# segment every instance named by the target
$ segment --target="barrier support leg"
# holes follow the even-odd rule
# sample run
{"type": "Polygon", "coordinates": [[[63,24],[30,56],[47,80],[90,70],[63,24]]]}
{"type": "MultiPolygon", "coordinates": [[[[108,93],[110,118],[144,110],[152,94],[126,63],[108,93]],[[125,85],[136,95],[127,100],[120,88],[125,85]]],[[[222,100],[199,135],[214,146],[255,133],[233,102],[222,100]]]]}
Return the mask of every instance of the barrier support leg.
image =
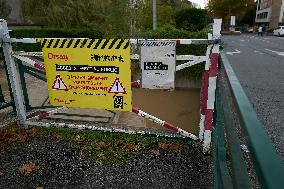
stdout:
{"type": "MultiPolygon", "coordinates": [[[[21,88],[19,77],[19,73],[17,69],[17,67],[14,60],[12,56],[12,47],[11,42],[6,42],[2,43],[2,45],[3,50],[6,64],[7,64],[7,68],[9,76],[9,79],[11,83],[12,93],[13,91],[13,96],[17,113],[17,119],[19,123],[20,124],[24,124],[26,120],[26,112],[24,103],[23,98],[23,94],[21,88]]],[[[4,38],[10,38],[8,30],[7,23],[5,20],[1,19],[0,22],[0,38],[2,42],[4,38]]]]}

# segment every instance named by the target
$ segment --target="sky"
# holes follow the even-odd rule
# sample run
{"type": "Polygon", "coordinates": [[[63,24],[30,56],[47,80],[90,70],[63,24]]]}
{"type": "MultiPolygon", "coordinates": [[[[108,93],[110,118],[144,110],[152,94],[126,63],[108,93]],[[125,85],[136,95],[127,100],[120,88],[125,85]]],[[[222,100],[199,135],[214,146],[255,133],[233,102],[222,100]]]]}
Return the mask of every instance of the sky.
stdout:
{"type": "Polygon", "coordinates": [[[188,0],[190,1],[197,4],[202,8],[204,8],[206,4],[207,0],[188,0]]]}

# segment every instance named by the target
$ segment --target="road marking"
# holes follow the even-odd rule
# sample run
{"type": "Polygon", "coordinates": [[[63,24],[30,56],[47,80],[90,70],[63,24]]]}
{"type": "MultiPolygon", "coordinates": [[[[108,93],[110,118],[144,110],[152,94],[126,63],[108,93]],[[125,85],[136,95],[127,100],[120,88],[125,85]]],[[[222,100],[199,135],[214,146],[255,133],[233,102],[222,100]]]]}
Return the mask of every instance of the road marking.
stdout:
{"type": "Polygon", "coordinates": [[[226,52],[226,54],[233,55],[234,54],[238,54],[242,52],[237,49],[234,50],[236,51],[230,52],[226,52]]]}
{"type": "Polygon", "coordinates": [[[284,56],[284,52],[275,51],[270,49],[265,49],[265,50],[278,54],[276,55],[284,56]]]}
{"type": "Polygon", "coordinates": [[[265,54],[259,51],[255,50],[254,52],[256,53],[263,54],[265,54]]]}

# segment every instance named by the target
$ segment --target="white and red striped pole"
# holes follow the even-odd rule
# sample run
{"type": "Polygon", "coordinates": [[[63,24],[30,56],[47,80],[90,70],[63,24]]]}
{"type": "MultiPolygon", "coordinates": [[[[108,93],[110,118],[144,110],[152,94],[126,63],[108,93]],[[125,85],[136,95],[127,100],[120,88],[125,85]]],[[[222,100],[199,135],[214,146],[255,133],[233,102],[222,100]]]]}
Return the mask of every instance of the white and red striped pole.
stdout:
{"type": "MultiPolygon", "coordinates": [[[[210,66],[210,56],[212,49],[213,45],[208,45],[206,54],[206,58],[205,69],[203,74],[202,83],[203,83],[200,95],[200,113],[199,134],[199,138],[202,142],[204,138],[204,130],[205,114],[207,105],[208,93],[209,72],[210,66]]],[[[208,37],[209,41],[210,40],[214,37],[209,32],[208,37]]]]}
{"type": "Polygon", "coordinates": [[[27,66],[31,66],[41,70],[44,70],[45,72],[45,65],[39,62],[33,60],[27,57],[18,55],[13,55],[14,57],[22,61],[22,63],[26,65],[27,66]]]}
{"type": "Polygon", "coordinates": [[[140,80],[136,80],[136,81],[131,82],[131,87],[138,88],[139,88],[141,83],[140,80]]]}
{"type": "MultiPolygon", "coordinates": [[[[217,44],[212,46],[212,50],[209,51],[210,55],[210,59],[206,62],[204,75],[203,76],[203,84],[201,98],[201,106],[200,113],[201,111],[200,126],[200,131],[199,136],[200,140],[203,140],[203,152],[206,153],[210,150],[212,128],[214,109],[215,97],[217,77],[217,73],[219,54],[219,45],[217,44]]],[[[213,32],[213,36],[208,36],[208,38],[219,39],[220,39],[221,35],[220,33],[221,29],[222,19],[214,19],[213,32]]],[[[208,46],[207,53],[207,57],[209,48],[208,46]]]]}
{"type": "MultiPolygon", "coordinates": [[[[206,109],[204,110],[205,114],[204,129],[204,133],[203,150],[205,153],[209,151],[210,147],[211,139],[212,128],[213,118],[214,109],[215,97],[216,86],[217,76],[217,71],[218,63],[219,53],[212,53],[210,58],[211,60],[211,64],[209,73],[208,84],[208,97],[206,105],[206,109]]],[[[218,47],[219,49],[219,44],[218,47]]]]}
{"type": "Polygon", "coordinates": [[[147,119],[160,125],[174,132],[175,133],[188,137],[194,140],[198,140],[198,138],[194,135],[169,123],[158,118],[143,111],[138,108],[132,108],[132,112],[135,113],[140,116],[147,119]]]}

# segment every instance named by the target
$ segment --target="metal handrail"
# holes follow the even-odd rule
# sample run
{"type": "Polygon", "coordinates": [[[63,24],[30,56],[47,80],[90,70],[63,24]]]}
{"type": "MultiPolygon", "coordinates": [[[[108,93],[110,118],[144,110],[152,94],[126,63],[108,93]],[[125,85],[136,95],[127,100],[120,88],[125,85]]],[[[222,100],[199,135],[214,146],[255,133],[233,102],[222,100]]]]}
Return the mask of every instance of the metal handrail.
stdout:
{"type": "Polygon", "coordinates": [[[237,78],[224,52],[222,50],[220,53],[222,66],[224,67],[225,77],[229,86],[231,92],[235,107],[236,107],[241,127],[247,140],[248,146],[252,156],[251,156],[254,166],[258,180],[262,188],[283,188],[284,182],[284,167],[269,138],[265,131],[263,126],[258,119],[256,114],[237,78]]]}

